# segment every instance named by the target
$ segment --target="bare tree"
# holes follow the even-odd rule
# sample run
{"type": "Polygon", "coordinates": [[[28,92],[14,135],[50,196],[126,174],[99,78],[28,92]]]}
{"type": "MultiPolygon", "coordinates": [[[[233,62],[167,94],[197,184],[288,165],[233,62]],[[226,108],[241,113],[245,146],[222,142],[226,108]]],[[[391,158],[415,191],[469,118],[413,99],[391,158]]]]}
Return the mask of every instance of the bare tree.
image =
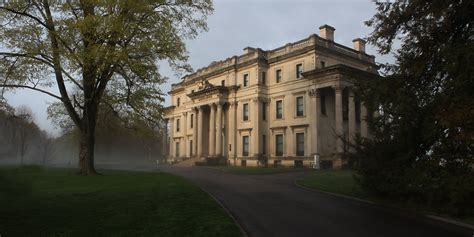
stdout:
{"type": "Polygon", "coordinates": [[[16,110],[15,115],[16,125],[14,129],[16,130],[15,135],[16,135],[16,139],[18,143],[18,150],[20,155],[21,161],[22,166],[24,162],[24,157],[29,147],[31,140],[34,135],[35,130],[35,126],[33,122],[33,115],[32,111],[29,107],[25,105],[20,105],[16,110]]]}
{"type": "Polygon", "coordinates": [[[46,131],[41,131],[39,135],[39,138],[37,144],[38,149],[42,164],[45,165],[46,165],[48,158],[50,155],[52,149],[53,139],[51,135],[46,131]]]}

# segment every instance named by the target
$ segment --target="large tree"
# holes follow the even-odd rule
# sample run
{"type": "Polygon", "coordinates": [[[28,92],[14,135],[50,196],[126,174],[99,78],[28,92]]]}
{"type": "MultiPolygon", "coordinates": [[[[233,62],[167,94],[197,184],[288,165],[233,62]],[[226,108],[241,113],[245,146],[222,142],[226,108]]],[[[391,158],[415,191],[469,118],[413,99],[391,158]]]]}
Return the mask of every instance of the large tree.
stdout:
{"type": "Polygon", "coordinates": [[[195,37],[202,30],[206,30],[206,16],[212,12],[212,0],[121,0],[115,1],[93,0],[62,1],[42,0],[29,0],[27,1],[5,1],[0,7],[0,87],[15,89],[19,88],[32,90],[49,95],[58,100],[71,120],[80,132],[79,167],[81,175],[95,174],[94,163],[94,149],[97,118],[101,102],[105,104],[126,120],[133,119],[156,121],[160,119],[163,95],[158,86],[165,81],[158,72],[157,62],[167,60],[175,70],[189,70],[184,39],[195,37]],[[59,93],[49,90],[50,87],[56,87],[59,93]]]}
{"type": "Polygon", "coordinates": [[[382,54],[395,53],[395,63],[383,65],[383,78],[362,82],[360,93],[366,105],[377,114],[370,120],[372,139],[363,141],[356,156],[358,163],[359,179],[364,187],[375,194],[412,200],[434,207],[459,214],[473,213],[474,187],[474,175],[472,171],[474,164],[474,63],[474,2],[461,0],[437,1],[405,0],[405,1],[377,2],[377,13],[366,23],[375,29],[368,38],[369,42],[376,46],[382,54]],[[397,41],[402,46],[394,51],[394,45],[397,41]]]}

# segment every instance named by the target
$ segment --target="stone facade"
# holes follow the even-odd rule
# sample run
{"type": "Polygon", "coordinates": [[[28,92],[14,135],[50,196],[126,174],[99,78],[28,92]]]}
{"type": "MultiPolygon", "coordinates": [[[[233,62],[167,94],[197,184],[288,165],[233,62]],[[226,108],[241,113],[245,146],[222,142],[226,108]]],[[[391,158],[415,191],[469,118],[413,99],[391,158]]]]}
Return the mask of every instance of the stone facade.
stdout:
{"type": "Polygon", "coordinates": [[[234,165],[255,166],[259,165],[312,166],[313,158],[318,153],[322,161],[339,168],[343,163],[343,154],[350,151],[347,141],[351,141],[358,133],[363,137],[368,137],[367,110],[352,91],[353,81],[371,77],[376,74],[375,57],[365,53],[365,42],[361,39],[354,39],[354,48],[349,48],[334,42],[334,28],[328,25],[320,26],[320,37],[314,34],[302,40],[268,51],[257,48],[246,47],[242,55],[211,63],[210,65],[182,78],[181,83],[173,84],[170,92],[172,105],[165,109],[165,117],[168,123],[168,157],[173,160],[179,160],[196,157],[210,160],[215,159],[234,165]]]}

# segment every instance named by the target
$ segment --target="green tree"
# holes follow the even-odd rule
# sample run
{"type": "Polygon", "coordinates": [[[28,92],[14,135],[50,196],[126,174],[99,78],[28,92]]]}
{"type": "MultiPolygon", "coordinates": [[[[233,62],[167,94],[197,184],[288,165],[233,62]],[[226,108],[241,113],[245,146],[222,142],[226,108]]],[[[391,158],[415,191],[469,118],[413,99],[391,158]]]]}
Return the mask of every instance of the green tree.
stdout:
{"type": "Polygon", "coordinates": [[[182,1],[164,0],[128,0],[114,1],[92,0],[64,1],[40,0],[6,1],[0,6],[0,48],[7,50],[0,53],[0,71],[1,87],[12,89],[28,89],[43,93],[58,99],[64,110],[80,133],[79,146],[79,174],[95,174],[94,163],[94,148],[97,118],[101,102],[106,104],[126,120],[133,119],[156,121],[160,120],[163,96],[158,86],[166,80],[158,73],[158,61],[166,59],[175,70],[191,70],[186,63],[187,54],[183,40],[194,37],[202,30],[207,30],[205,19],[213,11],[211,0],[186,0],[182,1]],[[47,89],[55,86],[59,94],[47,89]]]}
{"type": "Polygon", "coordinates": [[[432,207],[459,214],[473,211],[474,189],[474,178],[472,170],[474,159],[474,65],[474,1],[438,1],[404,0],[406,1],[377,2],[377,13],[366,24],[374,29],[367,40],[377,47],[382,54],[395,53],[395,63],[382,66],[384,76],[378,79],[361,82],[359,93],[371,111],[377,114],[370,119],[372,139],[361,142],[356,158],[359,174],[358,178],[363,186],[374,194],[424,203],[432,207]],[[401,47],[394,52],[394,42],[400,42],[401,47]]]}

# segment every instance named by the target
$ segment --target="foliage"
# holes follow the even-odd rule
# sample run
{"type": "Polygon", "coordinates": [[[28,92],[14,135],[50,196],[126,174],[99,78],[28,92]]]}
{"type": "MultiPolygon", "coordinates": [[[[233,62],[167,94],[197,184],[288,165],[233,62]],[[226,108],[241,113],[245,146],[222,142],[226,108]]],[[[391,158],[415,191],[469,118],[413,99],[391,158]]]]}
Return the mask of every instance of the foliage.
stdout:
{"type": "Polygon", "coordinates": [[[26,167],[14,168],[0,167],[0,228],[4,236],[166,236],[241,236],[239,229],[223,209],[210,197],[198,187],[185,179],[170,174],[151,172],[103,171],[104,176],[77,177],[71,169],[42,169],[38,167],[26,167]],[[8,202],[2,200],[13,200],[8,202]]]}
{"type": "Polygon", "coordinates": [[[371,140],[360,140],[357,154],[353,157],[357,161],[358,179],[365,189],[379,196],[423,202],[447,212],[463,215],[474,212],[474,177],[472,169],[474,162],[474,68],[473,64],[474,58],[474,1],[412,1],[377,2],[377,12],[367,24],[375,29],[368,38],[369,42],[378,47],[381,54],[391,53],[395,41],[401,41],[401,48],[395,52],[396,62],[382,66],[385,77],[376,80],[360,82],[359,88],[365,88],[358,92],[369,109],[376,114],[368,120],[371,130],[371,140]]]}
{"type": "Polygon", "coordinates": [[[64,1],[32,0],[30,1],[6,1],[0,5],[0,48],[6,48],[6,52],[0,52],[0,87],[11,89],[27,89],[46,94],[57,99],[59,103],[52,109],[61,111],[70,118],[80,135],[80,174],[95,174],[94,163],[95,127],[101,104],[106,105],[125,120],[138,120],[156,123],[160,123],[163,95],[159,87],[165,80],[159,73],[157,61],[168,61],[174,69],[189,71],[191,67],[186,63],[187,57],[184,39],[194,38],[202,30],[207,30],[205,19],[213,11],[211,0],[192,0],[186,1],[150,0],[101,1],[97,0],[64,1]],[[56,87],[60,94],[55,94],[49,88],[56,87]]]}

